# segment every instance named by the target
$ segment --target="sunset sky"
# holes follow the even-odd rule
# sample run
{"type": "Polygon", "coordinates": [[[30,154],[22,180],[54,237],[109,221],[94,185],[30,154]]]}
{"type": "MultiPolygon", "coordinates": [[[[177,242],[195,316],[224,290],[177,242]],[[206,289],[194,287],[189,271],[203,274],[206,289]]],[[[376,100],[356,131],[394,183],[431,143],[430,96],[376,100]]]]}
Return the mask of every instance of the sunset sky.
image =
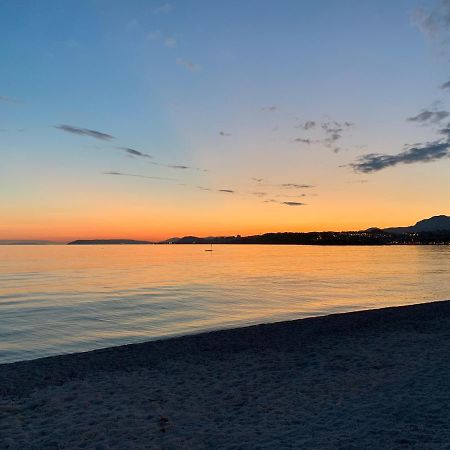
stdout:
{"type": "Polygon", "coordinates": [[[226,0],[115,1],[111,0],[49,1],[0,0],[0,239],[136,238],[153,240],[186,235],[243,235],[277,231],[338,230],[407,225],[430,216],[450,212],[450,1],[378,0],[226,0]]]}

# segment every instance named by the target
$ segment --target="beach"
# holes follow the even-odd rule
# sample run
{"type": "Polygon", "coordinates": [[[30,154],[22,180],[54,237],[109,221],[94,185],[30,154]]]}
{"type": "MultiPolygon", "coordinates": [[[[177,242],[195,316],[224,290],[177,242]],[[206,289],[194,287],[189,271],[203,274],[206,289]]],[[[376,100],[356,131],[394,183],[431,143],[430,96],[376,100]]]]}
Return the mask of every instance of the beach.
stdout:
{"type": "Polygon", "coordinates": [[[450,301],[431,303],[325,316],[214,332],[0,365],[0,449],[169,449],[194,448],[446,448],[450,440],[450,301]]]}

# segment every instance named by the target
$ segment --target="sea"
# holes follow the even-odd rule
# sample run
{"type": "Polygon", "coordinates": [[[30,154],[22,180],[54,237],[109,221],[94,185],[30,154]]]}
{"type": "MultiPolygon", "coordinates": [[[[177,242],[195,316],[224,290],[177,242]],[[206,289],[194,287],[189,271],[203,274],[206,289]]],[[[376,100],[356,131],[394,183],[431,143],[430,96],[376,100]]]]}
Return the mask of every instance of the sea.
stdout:
{"type": "Polygon", "coordinates": [[[0,363],[7,363],[201,332],[352,311],[450,299],[450,246],[336,246],[216,245],[210,253],[207,245],[92,245],[80,246],[52,245],[30,246],[0,246],[0,363]]]}

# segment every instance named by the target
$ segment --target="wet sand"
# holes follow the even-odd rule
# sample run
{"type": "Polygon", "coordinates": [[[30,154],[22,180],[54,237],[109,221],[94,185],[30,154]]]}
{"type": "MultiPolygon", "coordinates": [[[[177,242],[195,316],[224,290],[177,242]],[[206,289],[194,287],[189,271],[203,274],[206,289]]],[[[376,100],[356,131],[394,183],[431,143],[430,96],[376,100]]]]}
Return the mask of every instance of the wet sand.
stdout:
{"type": "Polygon", "coordinates": [[[85,448],[105,449],[302,448],[449,448],[450,441],[450,301],[335,315],[227,330],[9,364],[0,365],[0,449],[66,449],[85,448]]]}

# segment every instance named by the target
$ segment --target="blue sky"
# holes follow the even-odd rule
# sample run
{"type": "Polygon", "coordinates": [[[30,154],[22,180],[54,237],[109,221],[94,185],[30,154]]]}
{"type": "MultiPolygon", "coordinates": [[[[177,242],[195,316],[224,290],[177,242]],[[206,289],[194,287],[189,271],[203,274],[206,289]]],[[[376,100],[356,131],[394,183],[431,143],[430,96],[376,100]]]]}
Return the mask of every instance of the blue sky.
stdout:
{"type": "MultiPolygon", "coordinates": [[[[99,222],[95,212],[108,196],[116,198],[120,210],[133,203],[140,206],[130,214],[130,225],[143,210],[160,217],[169,203],[179,213],[169,216],[177,223],[185,221],[186,227],[180,233],[199,228],[192,215],[205,220],[205,210],[213,216],[209,225],[218,232],[238,228],[243,218],[239,214],[222,228],[216,225],[235,207],[254,211],[266,232],[279,227],[270,217],[282,217],[278,225],[295,229],[340,226],[339,208],[334,206],[336,192],[340,192],[353,217],[348,226],[366,224],[356,219],[355,205],[362,203],[353,183],[364,181],[367,197],[376,202],[380,211],[369,219],[377,222],[383,217],[381,204],[395,212],[393,219],[406,221],[420,218],[421,214],[448,212],[448,155],[433,156],[433,162],[404,164],[404,156],[368,174],[353,170],[358,159],[368,154],[397,155],[414,144],[423,145],[443,137],[436,134],[446,119],[431,123],[405,120],[424,111],[447,111],[449,93],[439,87],[449,79],[449,51],[444,43],[447,31],[439,28],[446,20],[449,2],[381,1],[135,1],[66,1],[0,1],[1,56],[0,87],[0,149],[3,163],[0,168],[0,202],[6,205],[11,222],[1,231],[8,236],[20,228],[20,234],[33,230],[33,222],[44,224],[55,209],[72,221],[99,222]],[[293,196],[299,205],[311,191],[284,192],[282,184],[311,184],[317,189],[304,208],[292,208],[282,203],[293,196]],[[54,127],[62,124],[112,135],[114,139],[104,140],[54,127]],[[388,194],[403,185],[412,195],[394,202],[388,194]],[[326,124],[342,129],[334,142],[327,142],[326,124]],[[132,155],[118,146],[151,155],[153,159],[132,155]],[[128,174],[175,179],[161,180],[132,177],[128,174]],[[219,189],[233,190],[235,194],[224,199],[219,189]],[[307,131],[299,126],[309,121],[316,124],[307,131]],[[127,175],[120,177],[103,174],[110,171],[127,175]],[[142,189],[148,189],[148,197],[142,198],[142,189]],[[253,178],[263,178],[256,187],[253,178]],[[199,186],[211,189],[209,196],[199,186]],[[264,191],[264,198],[252,194],[264,191]]],[[[104,211],[107,224],[111,221],[110,212],[104,211]]],[[[252,219],[247,230],[256,230],[252,219]]],[[[159,223],[158,230],[169,224],[159,223]]]]}

